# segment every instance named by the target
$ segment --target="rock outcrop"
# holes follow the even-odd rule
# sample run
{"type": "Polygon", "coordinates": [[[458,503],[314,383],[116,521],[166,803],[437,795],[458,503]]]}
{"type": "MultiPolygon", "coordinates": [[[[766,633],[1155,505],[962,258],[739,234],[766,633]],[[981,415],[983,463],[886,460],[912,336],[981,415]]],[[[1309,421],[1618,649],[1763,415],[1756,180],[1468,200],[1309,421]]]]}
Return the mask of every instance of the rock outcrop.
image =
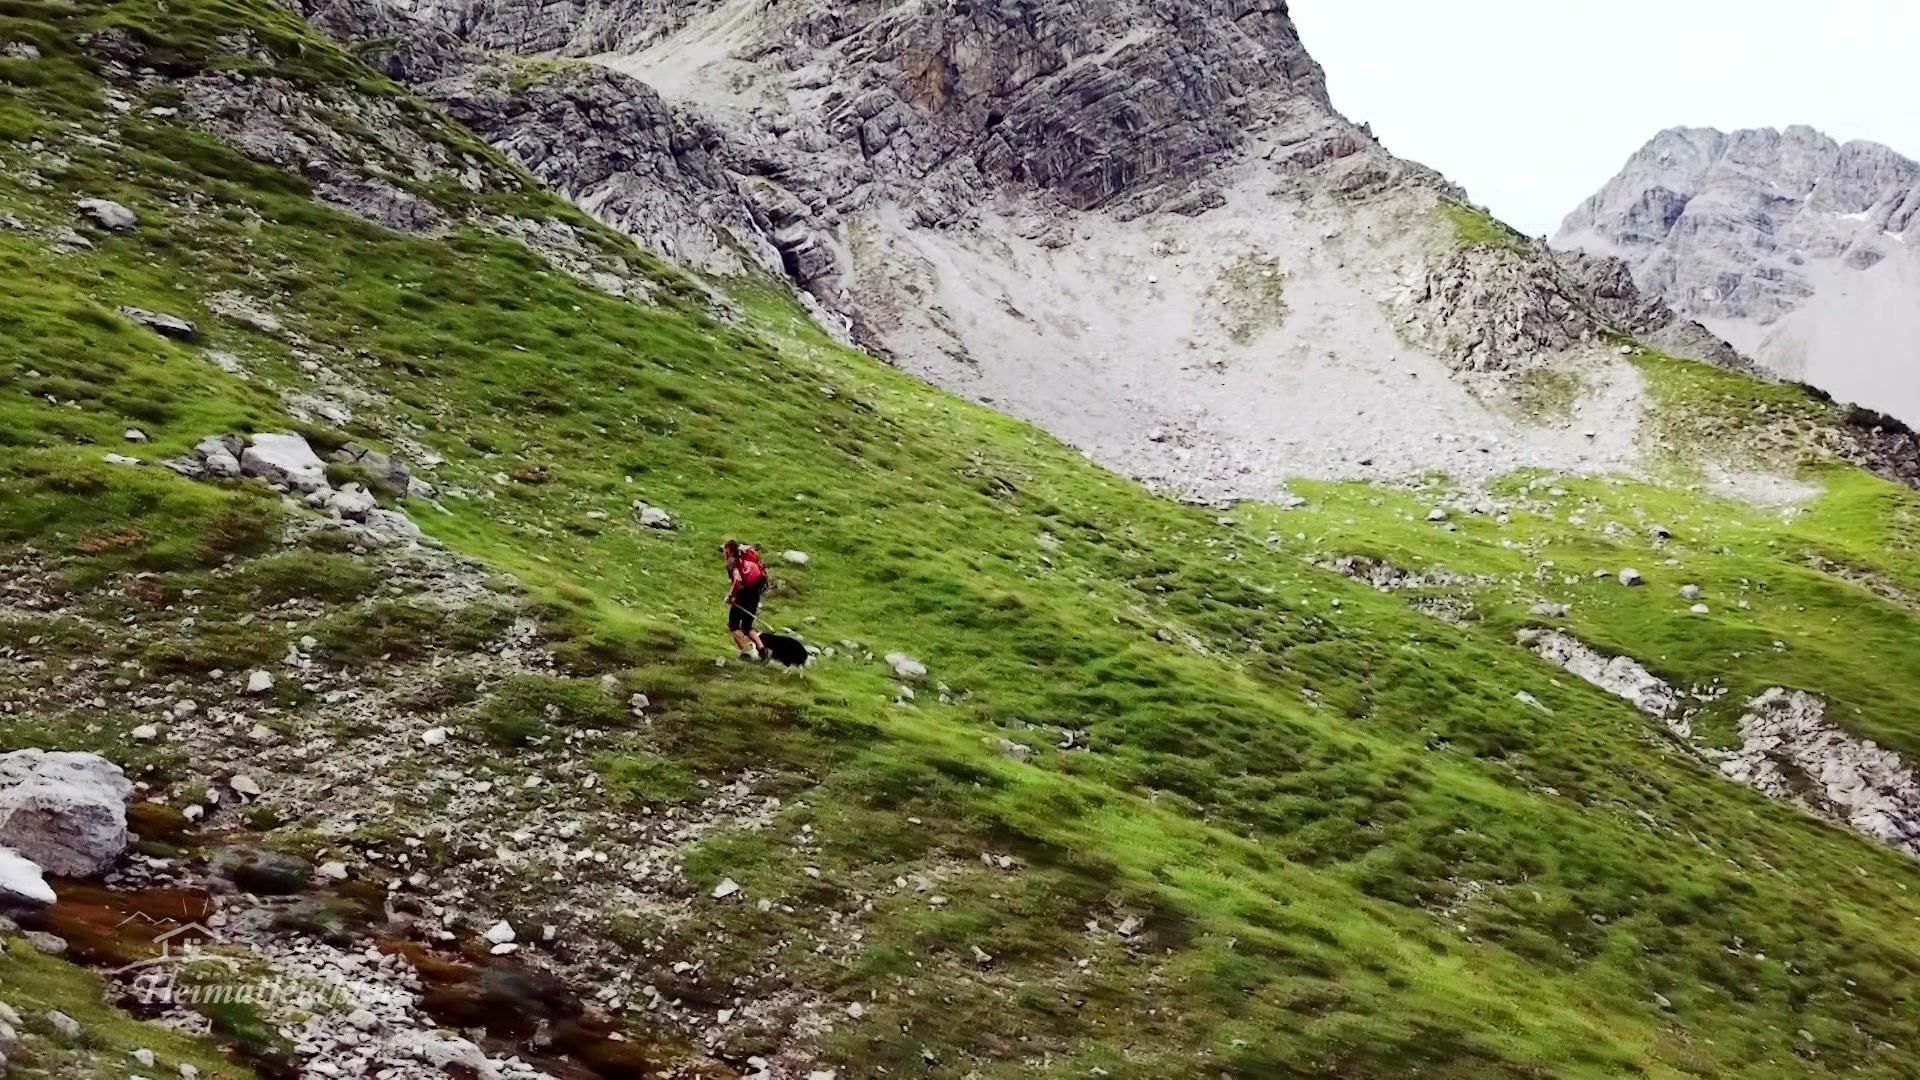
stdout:
{"type": "Polygon", "coordinates": [[[1841,397],[1920,423],[1920,358],[1913,345],[1920,305],[1920,164],[1874,142],[1836,142],[1810,127],[1732,131],[1677,128],[1661,133],[1631,158],[1621,173],[1565,220],[1555,246],[1626,259],[1639,286],[1707,325],[1784,377],[1806,380],[1841,397]]]}
{"type": "Polygon", "coordinates": [[[85,877],[105,872],[121,856],[128,844],[126,804],[134,789],[118,767],[95,754],[22,750],[0,755],[0,843],[53,875],[85,877]]]}
{"type": "Polygon", "coordinates": [[[1644,714],[1667,723],[1677,736],[1690,737],[1690,728],[1679,714],[1683,698],[1678,690],[1652,673],[1631,657],[1605,655],[1563,632],[1527,633],[1522,642],[1532,644],[1535,654],[1600,689],[1626,700],[1644,714]]]}
{"type": "MultiPolygon", "coordinates": [[[[166,466],[188,478],[218,480],[248,478],[260,480],[284,492],[301,496],[305,505],[340,520],[362,526],[361,535],[373,544],[414,543],[424,536],[418,525],[404,512],[382,508],[374,493],[358,482],[348,481],[335,488],[324,461],[301,435],[290,433],[261,433],[246,437],[231,435],[210,437],[197,444],[192,455],[167,461],[166,466]]],[[[413,477],[405,462],[388,454],[351,442],[333,454],[335,463],[350,467],[388,495],[430,498],[435,493],[432,485],[413,477]]]]}
{"type": "Polygon", "coordinates": [[[325,464],[300,435],[287,433],[263,433],[252,437],[238,453],[242,475],[257,477],[302,493],[317,493],[330,487],[325,464]]]}
{"type": "Polygon", "coordinates": [[[1722,772],[1778,798],[1794,801],[1823,816],[1913,854],[1920,855],[1920,774],[1893,752],[1842,731],[1826,719],[1826,705],[1820,698],[1805,692],[1776,688],[1751,701],[1739,725],[1744,744],[1718,761],[1722,772]]]}

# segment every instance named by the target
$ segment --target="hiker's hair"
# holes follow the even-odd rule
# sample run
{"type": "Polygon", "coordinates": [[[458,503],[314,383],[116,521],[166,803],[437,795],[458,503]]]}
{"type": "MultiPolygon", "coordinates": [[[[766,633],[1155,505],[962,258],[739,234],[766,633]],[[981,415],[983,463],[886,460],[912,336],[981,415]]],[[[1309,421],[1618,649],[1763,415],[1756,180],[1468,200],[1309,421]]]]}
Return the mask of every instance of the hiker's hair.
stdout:
{"type": "Polygon", "coordinates": [[[737,555],[740,550],[741,546],[737,539],[729,538],[724,543],[721,548],[723,554],[729,557],[737,555]]]}

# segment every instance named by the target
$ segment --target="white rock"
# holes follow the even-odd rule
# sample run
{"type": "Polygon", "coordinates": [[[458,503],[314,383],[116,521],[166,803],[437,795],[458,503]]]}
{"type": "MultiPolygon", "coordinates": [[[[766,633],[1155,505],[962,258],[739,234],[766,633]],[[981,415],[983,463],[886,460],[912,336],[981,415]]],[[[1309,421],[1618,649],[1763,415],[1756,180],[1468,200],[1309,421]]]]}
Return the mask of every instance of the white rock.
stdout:
{"type": "Polygon", "coordinates": [[[1698,615],[1706,615],[1711,614],[1711,609],[1708,605],[1702,603],[1693,605],[1690,609],[1691,613],[1698,615]]]}
{"type": "Polygon", "coordinates": [[[790,564],[804,566],[810,564],[810,557],[807,552],[796,550],[788,550],[783,553],[783,560],[790,564]]]}
{"type": "Polygon", "coordinates": [[[57,902],[56,893],[46,884],[41,867],[7,847],[0,846],[0,911],[24,908],[33,909],[45,908],[57,902]]]}
{"type": "Polygon", "coordinates": [[[242,468],[238,457],[233,448],[235,440],[208,438],[197,444],[195,450],[208,474],[217,479],[233,479],[242,476],[242,468]]]}
{"type": "Polygon", "coordinates": [[[46,1023],[62,1041],[69,1043],[79,1042],[84,1032],[78,1022],[66,1014],[58,1010],[48,1010],[45,1014],[46,1023]]]}
{"type": "Polygon", "coordinates": [[[127,429],[124,433],[124,439],[129,442],[134,443],[145,443],[149,441],[148,435],[140,429],[127,429]]]}
{"type": "Polygon", "coordinates": [[[300,435],[287,433],[257,434],[239,457],[243,475],[263,478],[271,483],[283,484],[295,491],[306,493],[324,490],[330,486],[326,476],[324,463],[300,435]]]}
{"type": "Polygon", "coordinates": [[[197,332],[193,325],[178,315],[168,315],[163,311],[149,311],[144,307],[121,307],[121,314],[164,338],[175,338],[188,341],[197,332]]]}
{"type": "Polygon", "coordinates": [[[929,673],[925,665],[908,655],[896,652],[885,655],[885,660],[899,678],[906,680],[918,680],[923,678],[929,673]]]}
{"type": "Polygon", "coordinates": [[[367,530],[380,540],[387,543],[402,543],[420,540],[425,535],[418,525],[406,513],[380,508],[367,511],[365,522],[367,530]]]}
{"type": "Polygon", "coordinates": [[[155,1053],[150,1049],[143,1048],[134,1050],[131,1055],[136,1062],[144,1068],[156,1068],[157,1061],[155,1053]]]}
{"type": "Polygon", "coordinates": [[[189,1064],[183,1064],[179,1066],[178,1073],[182,1080],[198,1080],[200,1072],[196,1066],[189,1064]]]}
{"type": "Polygon", "coordinates": [[[256,798],[262,795],[263,791],[259,784],[250,777],[244,774],[233,777],[229,782],[228,786],[234,791],[242,796],[256,798]]]}
{"type": "Polygon", "coordinates": [[[192,717],[198,712],[199,707],[195,701],[183,699],[173,705],[171,711],[175,719],[182,720],[192,717]]]}
{"type": "Polygon", "coordinates": [[[316,873],[320,878],[339,881],[348,879],[349,872],[345,863],[338,861],[332,861],[322,864],[317,868],[316,873]]]}
{"type": "Polygon", "coordinates": [[[138,224],[137,215],[127,207],[115,201],[103,199],[84,199],[75,204],[80,213],[100,227],[112,231],[124,232],[133,230],[138,224]]]}
{"type": "Polygon", "coordinates": [[[108,870],[128,846],[125,807],[134,789],[118,767],[97,755],[23,750],[0,755],[0,842],[49,873],[60,876],[89,877],[108,870]]]}
{"type": "Polygon", "coordinates": [[[372,1032],[380,1028],[380,1022],[377,1016],[369,1010],[359,1009],[349,1014],[346,1020],[349,1025],[362,1032],[372,1032]]]}
{"type": "Polygon", "coordinates": [[[448,729],[443,727],[434,727],[421,733],[420,740],[425,746],[432,747],[441,746],[447,742],[449,735],[448,729]]]}
{"type": "Polygon", "coordinates": [[[1627,568],[1620,571],[1618,578],[1621,584],[1628,587],[1638,587],[1646,582],[1641,572],[1633,568],[1627,568]]]}
{"type": "Polygon", "coordinates": [[[725,899],[741,892],[742,887],[730,877],[724,880],[714,887],[711,894],[714,900],[725,899]]]}
{"type": "Polygon", "coordinates": [[[503,920],[495,924],[485,932],[484,937],[489,943],[497,945],[515,942],[517,935],[512,926],[507,921],[503,920]]]}
{"type": "Polygon", "coordinates": [[[357,484],[348,484],[326,496],[324,502],[325,509],[334,516],[351,521],[364,521],[370,512],[378,507],[373,495],[357,484]]]}
{"type": "Polygon", "coordinates": [[[1702,600],[1705,591],[1699,586],[1694,584],[1689,584],[1681,588],[1680,593],[1682,599],[1690,602],[1702,600]]]}
{"type": "Polygon", "coordinates": [[[438,1069],[445,1070],[451,1065],[468,1070],[486,1080],[496,1080],[500,1075],[499,1071],[480,1049],[469,1041],[438,1032],[406,1031],[396,1036],[392,1044],[400,1053],[438,1069]]]}
{"type": "Polygon", "coordinates": [[[1427,521],[1435,523],[1445,522],[1449,520],[1450,516],[1449,512],[1443,508],[1436,507],[1430,511],[1427,517],[1427,521]]]}
{"type": "Polygon", "coordinates": [[[246,693],[255,695],[267,693],[272,690],[275,684],[274,677],[268,672],[264,670],[255,670],[249,675],[246,687],[246,693]]]}
{"type": "Polygon", "coordinates": [[[155,725],[143,724],[132,729],[129,737],[139,741],[150,741],[159,737],[159,729],[155,725]]]}

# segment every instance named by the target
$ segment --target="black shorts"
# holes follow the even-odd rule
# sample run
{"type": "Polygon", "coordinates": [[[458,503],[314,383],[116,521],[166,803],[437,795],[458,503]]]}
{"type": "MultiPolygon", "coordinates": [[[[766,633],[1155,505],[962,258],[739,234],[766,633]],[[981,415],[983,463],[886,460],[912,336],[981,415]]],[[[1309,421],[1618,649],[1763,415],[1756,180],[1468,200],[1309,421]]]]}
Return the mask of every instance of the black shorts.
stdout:
{"type": "Polygon", "coordinates": [[[730,631],[749,632],[753,629],[756,616],[767,583],[763,581],[759,584],[741,589],[730,606],[728,627],[730,631]]]}

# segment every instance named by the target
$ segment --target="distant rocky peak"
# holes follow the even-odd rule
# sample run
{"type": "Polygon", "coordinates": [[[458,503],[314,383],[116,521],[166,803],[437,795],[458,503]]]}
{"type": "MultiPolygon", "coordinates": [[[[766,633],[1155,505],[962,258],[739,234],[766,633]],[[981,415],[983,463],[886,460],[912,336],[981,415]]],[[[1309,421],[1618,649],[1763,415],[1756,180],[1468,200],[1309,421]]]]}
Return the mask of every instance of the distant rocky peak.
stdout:
{"type": "Polygon", "coordinates": [[[1840,142],[1809,126],[1723,131],[1676,127],[1654,137],[1601,190],[1567,217],[1555,246],[1624,258],[1638,284],[1684,314],[1700,319],[1770,369],[1786,377],[1803,379],[1841,396],[1910,419],[1920,414],[1920,350],[1913,331],[1920,295],[1909,283],[1920,278],[1920,164],[1877,142],[1840,142]]]}

